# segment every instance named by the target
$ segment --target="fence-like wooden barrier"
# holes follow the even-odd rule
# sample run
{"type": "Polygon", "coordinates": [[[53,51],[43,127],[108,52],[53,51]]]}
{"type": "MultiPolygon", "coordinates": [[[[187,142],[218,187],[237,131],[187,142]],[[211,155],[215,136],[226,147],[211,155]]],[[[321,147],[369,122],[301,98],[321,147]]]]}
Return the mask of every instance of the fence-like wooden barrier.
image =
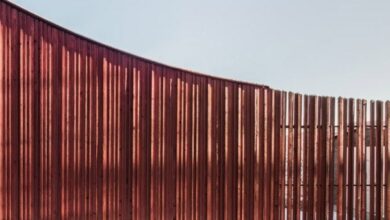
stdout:
{"type": "Polygon", "coordinates": [[[274,90],[268,87],[207,76],[164,65],[113,49],[70,32],[9,3],[0,1],[0,219],[97,219],[292,219],[353,219],[377,219],[381,216],[390,220],[390,103],[328,97],[308,96],[274,90]]]}

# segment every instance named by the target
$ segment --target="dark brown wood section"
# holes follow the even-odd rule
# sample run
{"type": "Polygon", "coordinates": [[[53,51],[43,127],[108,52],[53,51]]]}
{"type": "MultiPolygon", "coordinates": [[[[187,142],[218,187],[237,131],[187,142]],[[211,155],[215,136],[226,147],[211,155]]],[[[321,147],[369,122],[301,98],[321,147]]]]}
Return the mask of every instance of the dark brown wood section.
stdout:
{"type": "Polygon", "coordinates": [[[390,102],[311,96],[275,90],[265,86],[212,77],[165,65],[129,54],[98,43],[59,27],[8,2],[0,1],[0,219],[283,219],[390,219],[390,102]]]}

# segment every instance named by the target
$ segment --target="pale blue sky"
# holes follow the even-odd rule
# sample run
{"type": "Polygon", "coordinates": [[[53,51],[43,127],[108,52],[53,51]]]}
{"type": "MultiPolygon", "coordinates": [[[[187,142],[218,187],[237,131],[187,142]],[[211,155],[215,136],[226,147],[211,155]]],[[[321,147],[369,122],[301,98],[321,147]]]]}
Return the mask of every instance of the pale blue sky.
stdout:
{"type": "Polygon", "coordinates": [[[135,0],[13,0],[13,2],[49,20],[88,37],[131,53],[172,65],[208,74],[268,85],[274,88],[310,94],[339,96],[374,99],[390,99],[390,1],[360,0],[351,1],[341,0],[314,1],[310,0],[271,0],[267,1],[259,0],[254,1],[236,0],[198,0],[194,1],[178,0],[135,0]]]}

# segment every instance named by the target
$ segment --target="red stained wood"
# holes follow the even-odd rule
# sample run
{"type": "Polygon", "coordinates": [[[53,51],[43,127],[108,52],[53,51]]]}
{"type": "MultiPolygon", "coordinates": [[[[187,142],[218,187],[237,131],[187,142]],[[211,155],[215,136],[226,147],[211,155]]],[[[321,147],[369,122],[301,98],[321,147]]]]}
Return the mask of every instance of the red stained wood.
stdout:
{"type": "Polygon", "coordinates": [[[390,137],[390,103],[388,100],[385,104],[385,125],[386,127],[384,135],[385,139],[385,158],[384,156],[385,163],[385,177],[384,175],[385,181],[385,187],[386,187],[384,203],[385,211],[385,220],[386,218],[390,218],[390,137]]]}
{"type": "Polygon", "coordinates": [[[335,98],[303,95],[275,90],[265,86],[213,77],[165,65],[114,49],[76,34],[49,22],[8,2],[0,1],[0,219],[307,219],[333,219],[335,213],[338,219],[364,219],[368,215],[372,220],[380,215],[390,218],[390,196],[389,103],[371,102],[368,112],[365,100],[339,98],[336,106],[335,98]]]}
{"type": "Polygon", "coordinates": [[[381,101],[377,101],[376,104],[376,127],[377,125],[376,134],[377,145],[376,154],[376,205],[376,209],[375,213],[377,218],[381,218],[383,214],[382,202],[383,202],[383,169],[383,149],[382,151],[383,145],[383,102],[381,101]]]}
{"type": "Polygon", "coordinates": [[[355,143],[355,135],[354,110],[355,112],[354,104],[354,100],[349,98],[348,103],[348,146],[347,150],[348,154],[347,159],[348,169],[347,173],[348,179],[347,185],[348,183],[347,191],[348,189],[347,197],[348,205],[347,203],[348,214],[348,218],[353,218],[354,198],[353,200],[354,194],[353,195],[354,181],[354,165],[355,167],[354,160],[354,148],[356,148],[355,143]]]}
{"type": "Polygon", "coordinates": [[[346,127],[345,124],[345,116],[346,118],[345,111],[346,111],[345,106],[345,100],[339,97],[338,102],[338,120],[339,124],[338,133],[338,146],[337,144],[338,150],[338,166],[337,181],[338,185],[337,196],[337,218],[340,219],[345,219],[345,211],[346,213],[345,206],[345,178],[346,174],[344,173],[345,167],[345,132],[346,127]]]}
{"type": "Polygon", "coordinates": [[[375,217],[375,184],[376,186],[375,177],[375,150],[377,145],[376,144],[376,127],[375,108],[375,102],[371,100],[370,105],[370,142],[369,146],[370,152],[370,171],[369,182],[370,186],[369,197],[369,213],[370,219],[374,219],[375,217]]]}

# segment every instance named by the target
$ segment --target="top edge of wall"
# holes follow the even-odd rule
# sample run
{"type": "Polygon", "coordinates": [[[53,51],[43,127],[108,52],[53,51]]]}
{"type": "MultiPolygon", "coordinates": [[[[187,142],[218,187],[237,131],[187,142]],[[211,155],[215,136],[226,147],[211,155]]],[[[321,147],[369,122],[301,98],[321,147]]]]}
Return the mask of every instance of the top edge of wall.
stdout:
{"type": "Polygon", "coordinates": [[[246,85],[271,89],[269,86],[260,84],[242,81],[226,78],[209,75],[202,73],[170,65],[166,64],[136,55],[128,52],[108,45],[97,41],[82,35],[74,32],[66,28],[56,24],[34,13],[23,8],[15,3],[4,0],[0,0],[0,3],[3,3],[15,9],[32,17],[53,27],[79,38],[88,42],[125,55],[153,64],[158,65],[178,71],[180,71],[192,74],[203,77],[206,77],[217,80],[222,80],[228,82],[241,84],[246,85]]]}

